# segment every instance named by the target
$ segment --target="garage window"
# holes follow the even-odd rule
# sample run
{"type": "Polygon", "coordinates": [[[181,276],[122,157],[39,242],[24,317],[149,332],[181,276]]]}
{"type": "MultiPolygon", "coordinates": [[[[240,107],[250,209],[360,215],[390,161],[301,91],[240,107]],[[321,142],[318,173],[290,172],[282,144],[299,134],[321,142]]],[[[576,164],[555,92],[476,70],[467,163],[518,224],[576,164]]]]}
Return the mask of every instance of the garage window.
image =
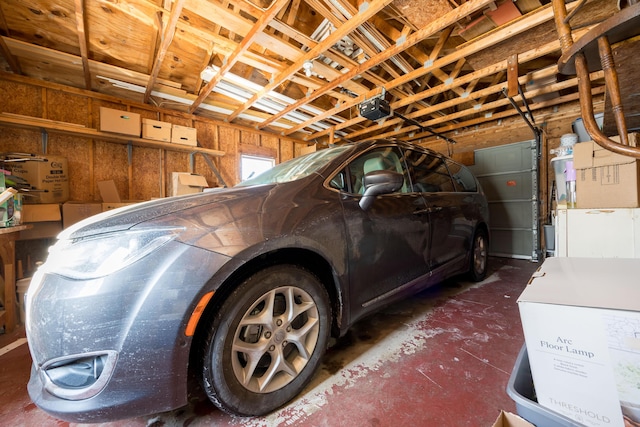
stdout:
{"type": "Polygon", "coordinates": [[[273,158],[262,157],[246,155],[241,155],[241,181],[244,181],[250,178],[252,178],[268,170],[269,170],[275,166],[275,159],[273,158]]]}

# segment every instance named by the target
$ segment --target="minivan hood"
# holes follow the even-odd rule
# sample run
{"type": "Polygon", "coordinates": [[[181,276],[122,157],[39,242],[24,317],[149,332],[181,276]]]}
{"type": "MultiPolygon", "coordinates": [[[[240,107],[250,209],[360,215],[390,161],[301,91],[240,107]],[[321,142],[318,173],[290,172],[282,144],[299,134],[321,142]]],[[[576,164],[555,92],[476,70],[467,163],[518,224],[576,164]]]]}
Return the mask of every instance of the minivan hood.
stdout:
{"type": "Polygon", "coordinates": [[[180,211],[203,205],[237,200],[248,197],[254,197],[270,189],[274,185],[262,185],[253,187],[223,188],[211,190],[201,193],[157,199],[130,205],[101,213],[81,221],[64,230],[58,235],[58,239],[72,239],[83,238],[95,235],[123,231],[145,222],[180,211]]]}

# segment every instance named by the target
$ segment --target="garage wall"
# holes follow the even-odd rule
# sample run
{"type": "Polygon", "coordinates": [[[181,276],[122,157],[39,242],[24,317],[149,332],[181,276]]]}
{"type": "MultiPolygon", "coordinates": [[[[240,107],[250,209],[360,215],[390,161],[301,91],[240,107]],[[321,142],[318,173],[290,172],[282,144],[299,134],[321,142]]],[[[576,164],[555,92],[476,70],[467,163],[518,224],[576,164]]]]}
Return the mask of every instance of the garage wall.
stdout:
{"type": "MultiPolygon", "coordinates": [[[[18,76],[0,75],[0,113],[17,114],[99,129],[99,107],[124,109],[147,118],[197,128],[200,147],[223,151],[226,155],[212,158],[224,181],[229,187],[240,181],[239,154],[244,153],[272,156],[279,162],[295,157],[308,143],[202,117],[123,100],[91,92],[36,81],[18,76]]],[[[84,137],[70,136],[9,127],[0,127],[0,152],[26,152],[39,154],[60,155],[67,158],[69,165],[71,201],[101,201],[96,182],[113,179],[123,200],[146,200],[167,195],[167,186],[172,172],[190,172],[190,154],[155,148],[132,147],[130,156],[128,146],[84,137]]],[[[194,172],[204,175],[211,187],[222,185],[199,154],[194,159],[194,172]]]]}

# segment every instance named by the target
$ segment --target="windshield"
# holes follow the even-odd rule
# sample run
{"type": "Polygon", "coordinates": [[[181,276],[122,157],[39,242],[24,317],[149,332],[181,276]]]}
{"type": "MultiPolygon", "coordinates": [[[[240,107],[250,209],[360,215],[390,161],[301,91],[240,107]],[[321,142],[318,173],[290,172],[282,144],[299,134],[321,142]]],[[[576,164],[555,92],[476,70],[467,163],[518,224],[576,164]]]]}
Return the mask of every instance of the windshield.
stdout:
{"type": "Polygon", "coordinates": [[[236,187],[256,185],[288,182],[303,178],[312,174],[324,166],[329,162],[347,150],[353,148],[347,144],[342,146],[335,147],[318,151],[301,156],[275,166],[271,169],[262,173],[257,176],[237,184],[236,187]]]}

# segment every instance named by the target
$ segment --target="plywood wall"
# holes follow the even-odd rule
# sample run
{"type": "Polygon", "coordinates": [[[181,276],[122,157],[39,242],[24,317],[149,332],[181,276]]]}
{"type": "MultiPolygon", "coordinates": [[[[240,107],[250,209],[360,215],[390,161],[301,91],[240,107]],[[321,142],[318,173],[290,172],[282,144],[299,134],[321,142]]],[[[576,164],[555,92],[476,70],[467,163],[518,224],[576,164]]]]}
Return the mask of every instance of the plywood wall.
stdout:
{"type": "MultiPolygon", "coordinates": [[[[17,76],[0,76],[0,113],[10,113],[79,125],[99,130],[99,107],[113,108],[139,114],[143,117],[196,128],[198,133],[198,142],[201,147],[225,152],[223,157],[211,157],[225,184],[231,186],[240,181],[239,161],[241,152],[274,156],[278,162],[293,158],[306,146],[306,142],[229,124],[201,117],[122,100],[100,94],[32,80],[17,76]]],[[[8,127],[0,127],[0,152],[25,152],[39,154],[60,155],[67,158],[69,166],[71,200],[82,201],[101,201],[97,183],[104,180],[114,180],[123,200],[146,200],[167,195],[171,172],[194,172],[204,176],[211,187],[223,185],[199,154],[191,158],[189,153],[154,148],[132,147],[96,139],[8,127]]]]}

